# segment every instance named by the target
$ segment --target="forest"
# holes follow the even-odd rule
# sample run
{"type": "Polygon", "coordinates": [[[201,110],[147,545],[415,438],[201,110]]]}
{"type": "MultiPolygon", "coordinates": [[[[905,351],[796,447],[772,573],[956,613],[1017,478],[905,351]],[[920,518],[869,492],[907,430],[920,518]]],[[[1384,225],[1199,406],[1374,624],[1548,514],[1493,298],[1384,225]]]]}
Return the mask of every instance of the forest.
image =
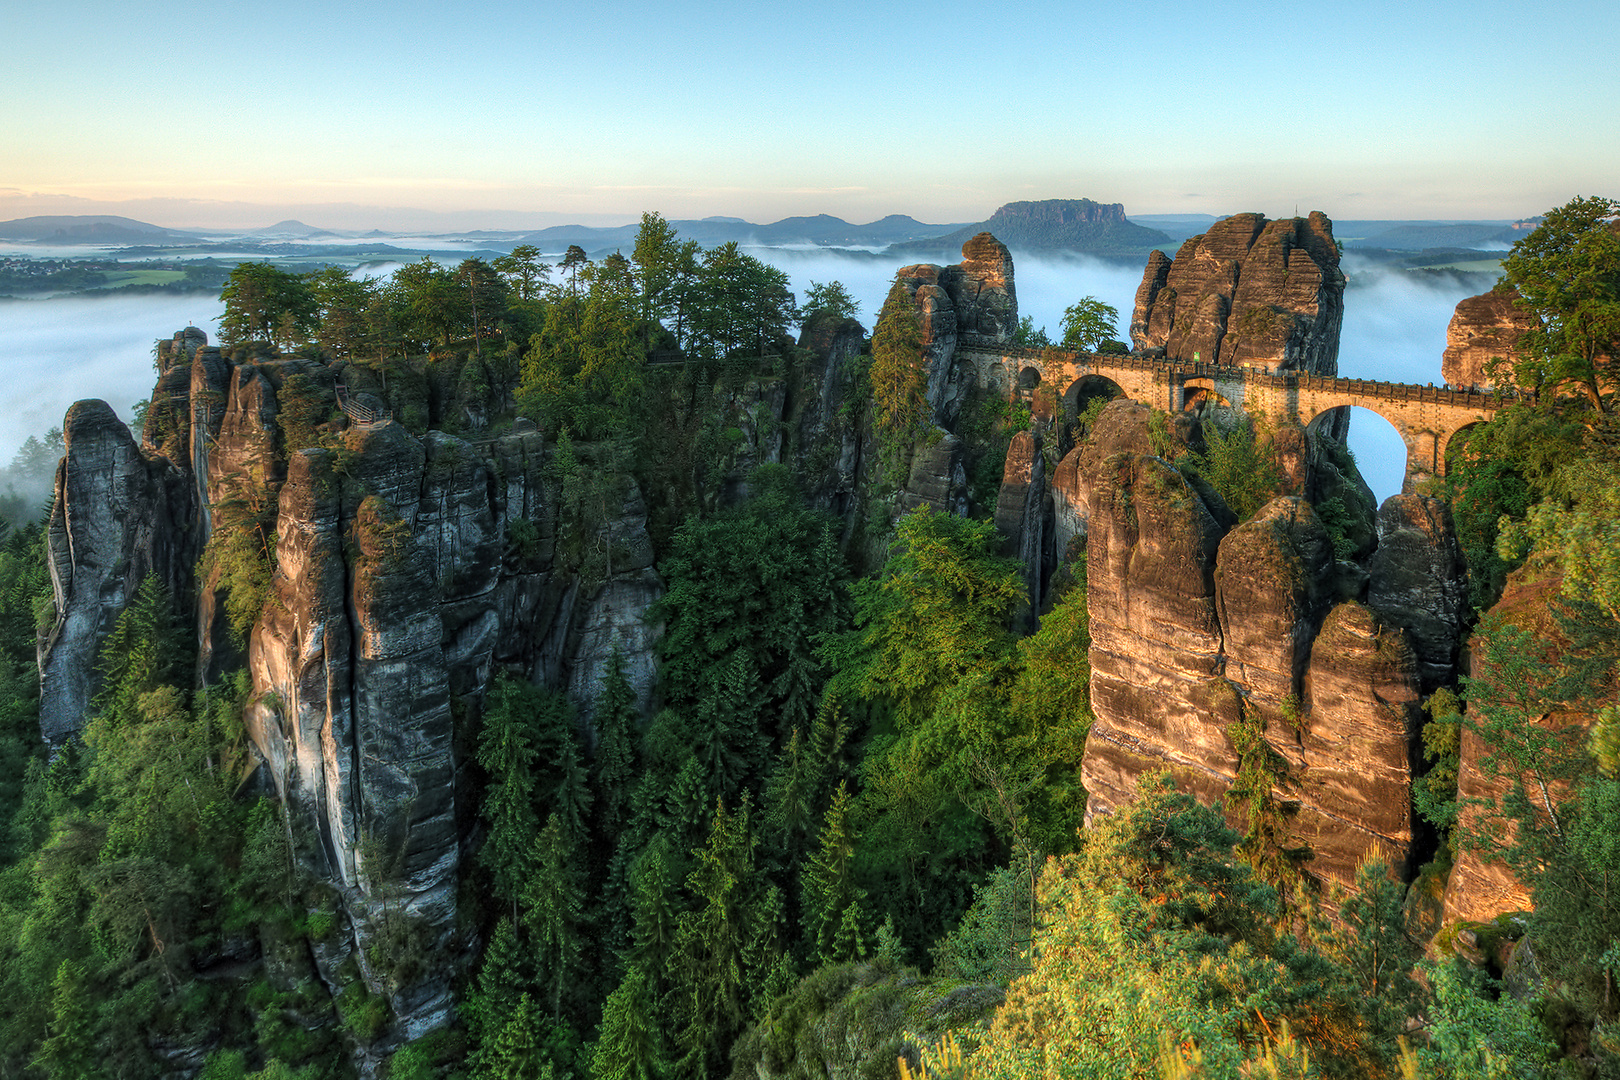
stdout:
{"type": "MultiPolygon", "coordinates": [[[[519,566],[545,548],[583,582],[609,582],[629,557],[611,524],[634,484],[663,590],[645,618],[660,627],[650,694],[615,650],[590,708],[508,666],[452,700],[460,860],[452,926],[436,937],[394,892],[387,849],[363,850],[373,931],[365,949],[339,953],[352,912],[299,839],[248,735],[248,638],[277,599],[275,506],[222,502],[195,580],[219,581],[236,644],[226,663],[199,664],[196,601],[149,576],[104,635],[90,707],[77,737],[41,741],[37,648],[54,615],[47,523],[16,506],[0,538],[0,1000],[0,1077],[306,1080],[360,1076],[635,1080],[794,1077],[1620,1078],[1620,201],[1577,198],[1519,241],[1503,265],[1536,327],[1493,375],[1520,391],[1492,422],[1476,426],[1426,493],[1448,503],[1467,564],[1471,668],[1427,697],[1414,799],[1429,855],[1404,875],[1370,851],[1349,889],[1298,871],[1297,846],[1273,809],[1273,768],[1256,731],[1231,730],[1246,769],[1216,806],[1149,774],[1130,805],[1088,823],[1080,768],[1091,720],[1087,551],[1070,544],[1039,603],[992,521],[1009,442],[1042,424],[1083,446],[1105,423],[1105,395],[1055,414],[979,393],[954,420],[973,496],[967,516],[901,503],[914,462],[938,443],[917,306],[898,281],[866,337],[855,302],[837,281],[794,297],[783,275],[729,244],[705,251],[648,213],[629,256],[544,258],[536,248],[447,268],[425,258],[383,281],[241,263],[224,282],[220,347],[243,363],[298,356],[373,377],[400,424],[487,437],[527,417],[545,433],[550,523],[513,523],[501,559],[519,566]],[[757,424],[733,406],[766,385],[804,385],[813,347],[841,331],[861,343],[829,363],[850,389],[825,424],[871,454],[850,490],[812,499],[807,461],[834,475],[835,446],[800,445],[760,461],[757,424]],[[1432,926],[1421,899],[1464,850],[1512,869],[1534,906],[1485,924],[1432,926]],[[454,1020],[423,1032],[398,1024],[393,1002],[433,978],[450,986],[454,1020]],[[1458,794],[1459,757],[1474,742],[1501,795],[1458,794]],[[1530,579],[1544,584],[1537,620],[1492,615],[1503,593],[1530,579]],[[441,406],[477,392],[487,415],[441,406]]],[[[1274,432],[1229,415],[1191,424],[1155,418],[1158,456],[1245,521],[1282,485],[1274,432]]],[[[352,480],[340,414],[295,373],[278,386],[279,455],[326,452],[352,480]]],[[[1058,336],[1068,347],[1120,349],[1114,311],[1078,296],[1058,336]]],[[[167,446],[163,397],[144,410],[148,450],[167,446]]],[[[1022,343],[1050,345],[1026,319],[1022,343]]],[[[31,455],[62,451],[56,430],[31,455]]]]}

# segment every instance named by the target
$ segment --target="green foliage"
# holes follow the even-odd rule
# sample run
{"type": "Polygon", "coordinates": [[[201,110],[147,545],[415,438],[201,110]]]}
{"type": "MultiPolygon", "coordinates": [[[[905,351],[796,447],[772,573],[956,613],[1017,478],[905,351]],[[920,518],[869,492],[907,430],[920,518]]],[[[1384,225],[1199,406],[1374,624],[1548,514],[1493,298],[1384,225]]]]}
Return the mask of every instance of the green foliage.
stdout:
{"type": "Polygon", "coordinates": [[[1050,347],[1054,344],[1048,336],[1044,328],[1035,329],[1032,316],[1025,315],[1020,318],[1018,325],[1013,334],[1010,344],[1016,347],[1042,349],[1050,347]]]}
{"type": "Polygon", "coordinates": [[[691,519],[675,532],[669,556],[659,565],[668,589],[651,614],[666,625],[659,647],[665,702],[682,710],[709,708],[723,696],[723,680],[742,677],[758,688],[757,710],[746,721],[769,732],[809,725],[825,674],[814,649],[820,639],[845,627],[848,618],[843,586],[844,571],[829,518],[805,509],[780,467],[766,467],[753,478],[758,494],[742,507],[708,519],[691,519]]]}
{"type": "Polygon", "coordinates": [[[335,399],[331,399],[312,375],[296,373],[288,376],[277,390],[278,412],[277,419],[282,433],[284,451],[288,454],[320,446],[320,436],[316,428],[329,422],[335,414],[335,399]]]}
{"type": "Polygon", "coordinates": [[[1461,735],[1462,726],[1460,702],[1451,690],[1440,687],[1425,701],[1424,706],[1430,717],[1422,729],[1422,741],[1426,758],[1431,764],[1429,771],[1414,784],[1414,800],[1418,812],[1445,835],[1455,823],[1457,812],[1456,800],[1460,761],[1461,735]]]}
{"type": "Polygon", "coordinates": [[[1010,654],[1013,639],[1006,626],[1024,592],[1015,562],[997,555],[1001,541],[992,524],[935,513],[924,506],[897,521],[894,553],[878,582],[860,581],[854,588],[857,629],[841,637],[827,654],[837,668],[837,692],[891,702],[904,724],[917,724],[930,716],[948,689],[1010,654]]]}
{"type": "MultiPolygon", "coordinates": [[[[1163,1040],[1195,1052],[1209,1076],[1237,1076],[1286,1023],[1297,1039],[1324,1052],[1324,1075],[1365,1076],[1380,1073],[1374,1038],[1394,1032],[1364,1030],[1355,1001],[1362,991],[1337,966],[1272,928],[1278,898],[1234,856],[1234,835],[1214,812],[1171,790],[1162,778],[1143,781],[1134,802],[1103,819],[1089,832],[1082,852],[1056,860],[1041,877],[1036,938],[1030,973],[1014,982],[989,1034],[967,1060],[972,1076],[1147,1077],[1158,1075],[1163,1040]]],[[[1384,924],[1381,937],[1400,931],[1384,924]]]]}
{"type": "Polygon", "coordinates": [[[1091,295],[1066,308],[1061,323],[1063,334],[1060,345],[1064,348],[1082,352],[1095,352],[1105,342],[1116,338],[1119,316],[1118,310],[1091,295]]]}
{"type": "Polygon", "coordinates": [[[1517,385],[1538,395],[1574,391],[1596,412],[1613,411],[1615,391],[1620,389],[1620,249],[1620,201],[1598,197],[1578,197],[1562,207],[1547,211],[1538,227],[1516,242],[1503,264],[1503,281],[1518,290],[1522,304],[1537,320],[1521,341],[1521,354],[1515,358],[1513,374],[1517,385]]]}
{"type": "Polygon", "coordinates": [[[1511,551],[1505,559],[1499,551],[1498,536],[1504,523],[1523,521],[1532,505],[1548,497],[1564,501],[1571,493],[1564,479],[1569,466],[1581,456],[1582,427],[1577,421],[1550,410],[1516,404],[1499,411],[1490,423],[1470,427],[1454,439],[1443,489],[1451,500],[1458,536],[1469,570],[1471,603],[1482,611],[1499,597],[1508,572],[1518,561],[1511,551]]]}
{"type": "Polygon", "coordinates": [[[926,377],[921,328],[913,297],[898,279],[891,287],[880,314],[872,339],[872,361],[868,375],[872,389],[875,425],[887,459],[897,462],[901,446],[920,439],[932,423],[932,414],[926,398],[926,377]]]}
{"type": "Polygon", "coordinates": [[[1189,468],[1209,482],[1241,521],[1246,521],[1281,491],[1284,478],[1271,447],[1270,439],[1246,415],[1238,413],[1227,431],[1220,424],[1206,421],[1202,427],[1205,450],[1177,464],[1185,470],[1189,468]]]}
{"type": "Polygon", "coordinates": [[[225,347],[251,341],[270,342],[286,350],[307,339],[318,317],[317,297],[304,280],[265,262],[242,262],[233,268],[220,295],[226,309],[220,319],[220,341],[225,347]]]}
{"type": "Polygon", "coordinates": [[[659,1080],[668,1074],[669,1068],[659,1028],[654,1022],[655,1004],[650,994],[646,977],[639,971],[631,970],[605,1002],[600,1033],[591,1061],[590,1080],[659,1080]]]}
{"type": "Polygon", "coordinates": [[[1004,986],[1029,971],[1029,949],[1032,941],[1034,908],[1034,881],[1027,867],[1014,865],[993,870],[987,881],[974,887],[974,901],[956,927],[938,942],[934,950],[934,976],[971,982],[991,982],[1004,986]]]}
{"type": "Polygon", "coordinates": [[[807,324],[812,318],[820,316],[837,321],[859,317],[859,305],[841,282],[835,280],[825,284],[812,281],[807,285],[805,301],[799,308],[800,324],[807,324]]]}
{"type": "Polygon", "coordinates": [[[1434,991],[1427,1045],[1415,1054],[1425,1080],[1540,1080],[1555,1075],[1551,1067],[1554,1050],[1529,1003],[1506,994],[1497,997],[1485,994],[1481,974],[1469,972],[1454,964],[1438,964],[1425,968],[1434,991]]]}

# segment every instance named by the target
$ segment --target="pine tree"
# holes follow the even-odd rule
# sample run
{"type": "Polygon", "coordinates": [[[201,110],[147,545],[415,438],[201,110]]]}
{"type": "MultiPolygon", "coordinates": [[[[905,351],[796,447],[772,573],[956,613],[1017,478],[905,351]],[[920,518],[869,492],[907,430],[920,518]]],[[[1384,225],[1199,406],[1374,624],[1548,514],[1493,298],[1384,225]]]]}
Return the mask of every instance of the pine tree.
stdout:
{"type": "Polygon", "coordinates": [[[549,992],[552,1019],[560,1019],[564,986],[572,986],[579,972],[582,947],[583,895],[571,857],[571,844],[557,814],[553,813],[535,839],[530,859],[533,870],[523,892],[525,915],[538,968],[537,983],[549,992]]]}
{"type": "Polygon", "coordinates": [[[654,842],[631,870],[632,948],[629,958],[631,968],[643,974],[648,987],[657,990],[672,969],[679,933],[678,914],[672,899],[675,884],[661,844],[654,842]]]}
{"type": "Polygon", "coordinates": [[[851,952],[851,945],[859,940],[858,922],[861,893],[853,882],[854,839],[850,832],[849,813],[851,798],[847,785],[840,785],[825,816],[817,851],[803,874],[804,899],[803,904],[805,934],[811,955],[824,964],[859,958],[851,952]],[[853,937],[845,923],[854,920],[853,937]]]}
{"type": "Polygon", "coordinates": [[[486,710],[476,760],[490,778],[481,812],[489,824],[489,833],[479,854],[481,862],[493,873],[496,897],[510,904],[515,918],[517,902],[531,871],[530,854],[538,823],[533,804],[536,783],[533,771],[536,753],[519,686],[504,677],[497,680],[490,707],[486,710]]]}
{"type": "Polygon", "coordinates": [[[84,971],[72,961],[63,960],[51,985],[52,1018],[49,1027],[49,1035],[42,1044],[34,1063],[54,1080],[88,1080],[102,1075],[95,1051],[92,1007],[84,983],[84,971]]]}
{"type": "Polygon", "coordinates": [[[623,652],[615,641],[603,680],[602,691],[596,706],[595,718],[599,740],[592,766],[592,778],[596,799],[596,836],[609,845],[616,843],[629,815],[629,805],[635,771],[635,740],[638,717],[635,692],[625,673],[623,652]]]}
{"type": "Polygon", "coordinates": [[[608,998],[604,1006],[599,1036],[591,1063],[590,1075],[593,1080],[660,1080],[668,1074],[668,1063],[663,1049],[661,1032],[653,1020],[655,1014],[654,1001],[646,977],[640,970],[631,969],[608,998]]]}
{"type": "Polygon", "coordinates": [[[729,813],[719,804],[707,844],[695,853],[696,864],[686,883],[698,906],[680,917],[678,939],[680,960],[674,993],[678,1023],[679,1072],[703,1080],[724,1074],[730,1046],[749,1018],[747,994],[749,975],[745,955],[749,933],[763,882],[755,864],[749,805],[746,795],[740,811],[729,813]]]}

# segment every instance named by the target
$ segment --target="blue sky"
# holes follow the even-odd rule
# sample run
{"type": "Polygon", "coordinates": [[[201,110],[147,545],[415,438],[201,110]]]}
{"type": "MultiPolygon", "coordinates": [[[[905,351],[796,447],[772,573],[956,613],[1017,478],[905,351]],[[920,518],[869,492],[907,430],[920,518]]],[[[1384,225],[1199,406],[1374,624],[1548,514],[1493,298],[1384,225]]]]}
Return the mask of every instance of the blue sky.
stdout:
{"type": "Polygon", "coordinates": [[[934,222],[979,220],[1008,200],[1085,197],[1124,204],[1128,213],[1258,210],[1276,216],[1320,208],[1332,217],[1511,218],[1539,212],[1579,194],[1620,194],[1620,8],[1613,3],[1209,3],[1189,7],[1127,3],[644,3],[281,3],[59,1],[6,4],[0,15],[0,219],[38,213],[115,212],[174,226],[255,226],[293,215],[322,227],[444,228],[631,220],[647,209],[675,218],[727,213],[759,221],[823,212],[862,222],[897,212],[934,222]]]}

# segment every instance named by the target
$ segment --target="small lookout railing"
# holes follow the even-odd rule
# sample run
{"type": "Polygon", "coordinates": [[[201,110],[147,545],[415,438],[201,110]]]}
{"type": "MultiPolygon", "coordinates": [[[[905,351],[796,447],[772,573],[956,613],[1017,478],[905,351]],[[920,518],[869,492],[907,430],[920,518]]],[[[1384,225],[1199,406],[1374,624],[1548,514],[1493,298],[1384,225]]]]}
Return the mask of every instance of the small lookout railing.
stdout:
{"type": "Polygon", "coordinates": [[[344,382],[339,378],[335,383],[336,394],[339,407],[351,424],[363,428],[369,427],[389,419],[389,414],[362,404],[352,399],[344,382]]]}

